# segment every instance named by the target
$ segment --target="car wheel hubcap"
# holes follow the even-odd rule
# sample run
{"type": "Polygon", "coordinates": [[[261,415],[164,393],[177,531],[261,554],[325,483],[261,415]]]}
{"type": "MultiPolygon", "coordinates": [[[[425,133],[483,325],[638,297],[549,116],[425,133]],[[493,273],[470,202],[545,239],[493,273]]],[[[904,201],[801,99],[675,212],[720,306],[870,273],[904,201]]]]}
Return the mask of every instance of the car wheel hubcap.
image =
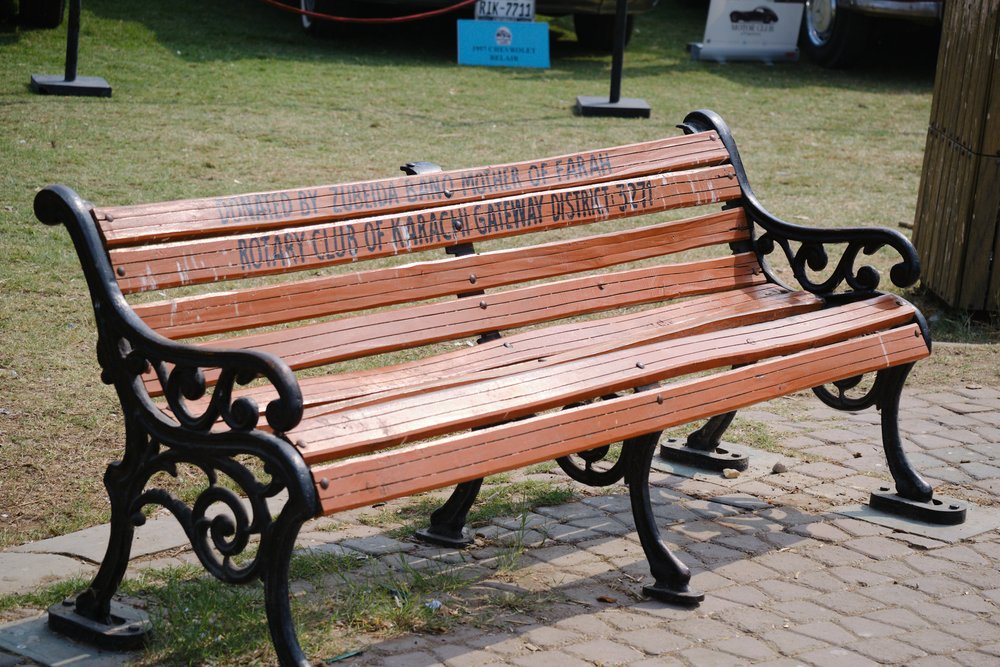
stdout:
{"type": "Polygon", "coordinates": [[[837,0],[807,0],[805,10],[807,31],[810,42],[816,46],[824,46],[830,41],[833,31],[837,9],[837,0]]]}

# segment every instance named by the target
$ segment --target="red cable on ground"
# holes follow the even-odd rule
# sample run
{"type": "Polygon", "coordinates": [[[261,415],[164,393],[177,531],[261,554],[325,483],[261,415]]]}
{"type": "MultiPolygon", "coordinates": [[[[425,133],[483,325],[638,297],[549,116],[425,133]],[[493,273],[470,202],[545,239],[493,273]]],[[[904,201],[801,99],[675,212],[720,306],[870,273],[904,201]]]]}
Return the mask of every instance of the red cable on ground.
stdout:
{"type": "Polygon", "coordinates": [[[265,4],[287,11],[319,20],[346,23],[373,24],[385,24],[398,23],[423,19],[451,12],[473,4],[477,0],[461,0],[457,4],[416,14],[394,17],[366,18],[343,17],[310,11],[294,7],[278,0],[259,0],[265,4]]]}

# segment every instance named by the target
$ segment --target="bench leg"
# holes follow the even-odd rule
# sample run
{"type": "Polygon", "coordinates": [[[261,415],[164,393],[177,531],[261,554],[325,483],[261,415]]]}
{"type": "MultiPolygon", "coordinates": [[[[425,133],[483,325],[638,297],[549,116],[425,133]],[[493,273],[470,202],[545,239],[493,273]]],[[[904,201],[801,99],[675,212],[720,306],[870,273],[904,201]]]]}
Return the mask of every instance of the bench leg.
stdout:
{"type": "MultiPolygon", "coordinates": [[[[135,494],[133,490],[135,480],[130,467],[124,461],[111,464],[106,471],[104,478],[111,506],[110,533],[107,549],[98,571],[90,586],[73,600],[67,599],[48,608],[48,624],[53,631],[101,648],[114,651],[136,649],[144,644],[153,629],[148,615],[140,610],[112,601],[128,567],[135,528],[134,518],[129,512],[135,494]]],[[[133,427],[127,429],[127,447],[126,460],[139,458],[147,445],[144,433],[133,427]]]]}
{"type": "Polygon", "coordinates": [[[958,501],[933,497],[933,488],[913,467],[904,451],[898,425],[899,407],[903,385],[913,365],[909,364],[881,371],[876,381],[876,387],[881,382],[877,405],[881,414],[881,430],[888,467],[894,479],[896,490],[894,495],[887,486],[872,493],[870,500],[871,508],[939,525],[955,525],[965,522],[966,505],[958,501]]]}
{"type": "Polygon", "coordinates": [[[835,383],[836,395],[825,387],[814,388],[814,393],[826,404],[840,410],[854,411],[876,406],[881,416],[881,434],[888,467],[895,483],[896,490],[893,494],[887,486],[872,493],[870,499],[870,507],[884,512],[939,525],[955,525],[965,522],[966,504],[959,501],[934,497],[933,488],[916,470],[905,454],[899,428],[899,408],[903,386],[914,364],[906,364],[878,372],[871,388],[860,398],[847,397],[847,392],[860,384],[861,377],[854,377],[835,383]]]}
{"type": "Polygon", "coordinates": [[[465,528],[468,512],[475,501],[482,485],[484,479],[480,478],[458,484],[447,501],[431,515],[431,525],[427,528],[416,531],[416,536],[424,542],[441,546],[461,549],[470,545],[475,541],[465,528]]]}
{"type": "Polygon", "coordinates": [[[275,524],[267,560],[267,564],[262,573],[265,595],[265,611],[272,640],[279,662],[283,666],[310,667],[313,663],[308,660],[298,641],[291,610],[289,591],[289,569],[292,555],[299,530],[304,520],[282,522],[280,520],[275,524]]]}
{"type": "Polygon", "coordinates": [[[705,595],[690,588],[690,571],[662,542],[651,506],[648,480],[651,461],[661,434],[658,432],[625,441],[621,455],[626,458],[625,478],[629,488],[632,509],[638,535],[654,580],[654,584],[642,587],[644,594],[657,600],[685,606],[695,606],[704,599],[705,595]]]}
{"type": "Polygon", "coordinates": [[[741,451],[735,451],[733,446],[722,442],[723,435],[735,418],[736,411],[713,416],[700,428],[689,434],[685,442],[672,438],[663,441],[659,451],[660,457],[671,462],[680,463],[707,470],[720,471],[729,468],[743,471],[749,468],[749,456],[741,451]]]}

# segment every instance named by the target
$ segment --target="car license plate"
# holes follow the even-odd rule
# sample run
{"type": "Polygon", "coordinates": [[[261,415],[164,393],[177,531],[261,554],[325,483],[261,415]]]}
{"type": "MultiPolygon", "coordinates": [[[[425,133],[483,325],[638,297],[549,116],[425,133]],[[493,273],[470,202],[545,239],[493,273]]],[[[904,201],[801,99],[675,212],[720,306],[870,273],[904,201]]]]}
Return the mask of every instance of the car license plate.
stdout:
{"type": "Polygon", "coordinates": [[[517,21],[533,21],[535,16],[535,0],[477,0],[475,7],[475,16],[476,20],[517,21]]]}

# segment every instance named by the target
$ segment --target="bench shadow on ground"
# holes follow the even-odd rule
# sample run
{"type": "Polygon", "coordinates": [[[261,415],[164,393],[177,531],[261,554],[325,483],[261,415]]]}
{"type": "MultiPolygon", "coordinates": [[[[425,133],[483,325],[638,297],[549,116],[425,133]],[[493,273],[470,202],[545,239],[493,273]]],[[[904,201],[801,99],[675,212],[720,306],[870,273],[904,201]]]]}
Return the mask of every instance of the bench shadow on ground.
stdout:
{"type": "MultiPolygon", "coordinates": [[[[644,647],[654,655],[674,642],[678,651],[694,643],[670,631],[672,622],[688,627],[710,616],[730,624],[731,635],[746,635],[766,629],[777,616],[766,608],[769,595],[755,585],[809,586],[809,572],[781,570],[805,562],[798,550],[819,545],[802,527],[844,518],[831,513],[814,514],[785,506],[754,510],[688,497],[658,486],[656,510],[664,543],[693,570],[693,587],[707,594],[704,603],[693,608],[645,598],[641,586],[653,583],[630,517],[628,494],[593,497],[577,504],[597,510],[603,516],[585,514],[567,523],[553,523],[562,537],[552,539],[529,535],[526,548],[511,569],[499,572],[491,565],[504,554],[505,540],[517,540],[516,531],[494,533],[487,544],[462,554],[420,546],[398,561],[410,567],[445,568],[471,583],[457,595],[463,614],[470,614],[442,634],[409,634],[368,644],[358,643],[363,658],[346,664],[379,664],[388,657],[408,653],[407,665],[438,665],[444,658],[472,660],[478,650],[500,654],[546,650],[577,635],[588,639],[615,638],[629,632],[623,644],[644,647]],[[655,625],[655,634],[645,639],[636,634],[655,625]],[[595,531],[608,531],[603,536],[593,537],[595,531]]],[[[810,572],[819,572],[825,565],[816,561],[810,572]]]]}

